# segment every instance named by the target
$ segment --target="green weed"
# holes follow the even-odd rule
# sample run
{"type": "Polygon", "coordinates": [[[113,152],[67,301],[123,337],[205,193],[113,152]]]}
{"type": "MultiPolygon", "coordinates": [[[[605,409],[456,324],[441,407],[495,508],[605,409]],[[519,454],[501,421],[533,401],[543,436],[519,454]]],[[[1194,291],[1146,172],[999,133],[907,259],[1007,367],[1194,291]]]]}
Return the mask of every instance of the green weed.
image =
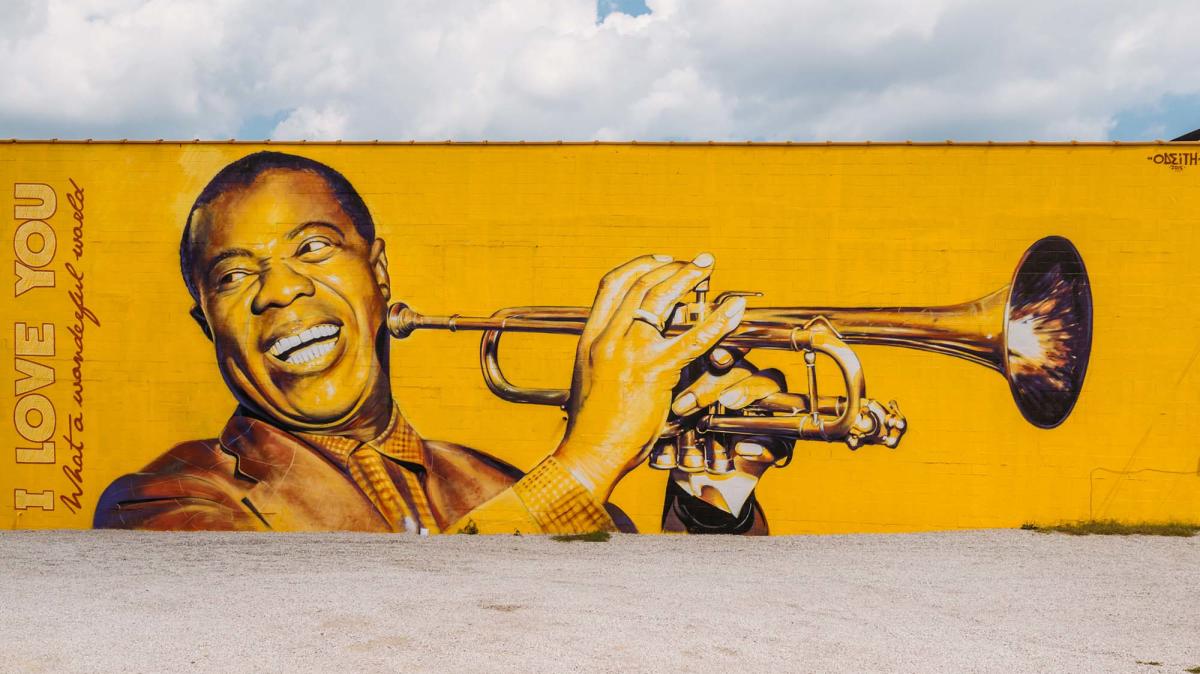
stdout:
{"type": "Polygon", "coordinates": [[[1075,522],[1068,522],[1045,526],[1028,523],[1022,524],[1020,528],[1041,533],[1061,533],[1071,535],[1141,535],[1190,537],[1200,533],[1200,524],[1177,522],[1156,523],[1152,522],[1126,523],[1110,520],[1084,520],[1075,522]]]}

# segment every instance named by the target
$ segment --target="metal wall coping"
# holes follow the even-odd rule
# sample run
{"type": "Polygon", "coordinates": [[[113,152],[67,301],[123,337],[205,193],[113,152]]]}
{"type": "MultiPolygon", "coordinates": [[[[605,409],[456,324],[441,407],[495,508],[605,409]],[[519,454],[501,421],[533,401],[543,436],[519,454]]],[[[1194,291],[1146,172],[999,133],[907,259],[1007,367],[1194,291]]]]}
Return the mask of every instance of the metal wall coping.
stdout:
{"type": "Polygon", "coordinates": [[[305,140],[169,139],[10,139],[0,139],[0,144],[115,145],[270,145],[293,146],[315,145],[384,146],[460,146],[469,147],[492,146],[510,147],[518,146],[599,146],[704,147],[941,147],[951,146],[972,147],[1094,147],[1191,146],[1200,145],[1200,141],[1174,141],[1158,140],[1136,141],[953,141],[780,141],[500,141],[439,141],[327,140],[309,141],[305,140]]]}

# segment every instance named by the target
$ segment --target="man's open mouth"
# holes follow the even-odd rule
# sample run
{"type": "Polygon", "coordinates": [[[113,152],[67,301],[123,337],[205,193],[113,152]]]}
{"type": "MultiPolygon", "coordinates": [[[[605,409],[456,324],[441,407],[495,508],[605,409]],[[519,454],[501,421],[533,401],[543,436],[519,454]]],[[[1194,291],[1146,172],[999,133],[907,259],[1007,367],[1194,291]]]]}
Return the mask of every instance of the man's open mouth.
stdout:
{"type": "Polygon", "coordinates": [[[340,333],[340,327],[332,324],[320,324],[282,337],[274,341],[268,349],[268,353],[280,360],[292,364],[303,364],[318,359],[330,352],[336,344],[340,333]]]}

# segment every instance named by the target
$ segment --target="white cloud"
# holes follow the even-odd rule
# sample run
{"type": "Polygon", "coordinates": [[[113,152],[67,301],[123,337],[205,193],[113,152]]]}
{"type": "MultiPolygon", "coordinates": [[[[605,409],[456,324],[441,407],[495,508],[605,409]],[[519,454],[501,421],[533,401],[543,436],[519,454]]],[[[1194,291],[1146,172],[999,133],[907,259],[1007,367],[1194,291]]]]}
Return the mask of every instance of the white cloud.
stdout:
{"type": "Polygon", "coordinates": [[[651,0],[651,13],[636,17],[616,13],[597,25],[595,0],[422,0],[341,5],[311,0],[267,4],[248,0],[92,0],[77,2],[33,0],[6,4],[0,26],[0,137],[232,137],[253,119],[281,119],[271,132],[274,138],[571,139],[1104,139],[1122,110],[1152,108],[1164,95],[1200,95],[1200,51],[1192,44],[1200,29],[1200,7],[1190,0],[1132,3],[1122,0],[1079,0],[1034,3],[1005,0],[932,0],[901,5],[880,0],[832,3],[814,0],[651,0]]]}
{"type": "Polygon", "coordinates": [[[294,110],[277,125],[274,132],[276,136],[286,138],[331,138],[336,139],[346,136],[347,115],[338,109],[327,107],[320,110],[314,110],[306,106],[294,110]]]}

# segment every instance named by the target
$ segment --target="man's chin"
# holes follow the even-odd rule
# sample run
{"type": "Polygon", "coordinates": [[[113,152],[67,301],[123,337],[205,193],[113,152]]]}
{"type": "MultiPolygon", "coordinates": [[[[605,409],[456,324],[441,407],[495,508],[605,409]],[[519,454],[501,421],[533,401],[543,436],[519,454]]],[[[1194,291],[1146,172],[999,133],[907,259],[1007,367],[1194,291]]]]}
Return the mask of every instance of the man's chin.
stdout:
{"type": "Polygon", "coordinates": [[[355,408],[337,409],[322,408],[318,409],[292,409],[288,413],[276,408],[262,408],[260,405],[259,410],[262,415],[274,423],[285,428],[306,431],[313,431],[332,430],[346,426],[355,417],[355,408]]]}
{"type": "Polygon", "coordinates": [[[264,419],[285,427],[306,430],[312,430],[335,427],[347,423],[361,411],[361,397],[333,399],[327,393],[334,392],[345,392],[355,387],[334,385],[327,380],[316,380],[309,378],[282,378],[282,380],[272,380],[273,386],[258,387],[235,394],[244,407],[264,419]]]}
{"type": "MultiPolygon", "coordinates": [[[[338,357],[327,367],[314,373],[290,373],[273,365],[266,371],[256,371],[253,376],[246,376],[242,394],[238,396],[244,405],[265,419],[289,429],[313,431],[330,431],[355,425],[363,414],[374,417],[380,405],[386,405],[390,411],[391,397],[386,387],[375,391],[359,374],[348,359],[338,357]]],[[[299,363],[300,368],[312,365],[311,363],[299,363]]]]}

